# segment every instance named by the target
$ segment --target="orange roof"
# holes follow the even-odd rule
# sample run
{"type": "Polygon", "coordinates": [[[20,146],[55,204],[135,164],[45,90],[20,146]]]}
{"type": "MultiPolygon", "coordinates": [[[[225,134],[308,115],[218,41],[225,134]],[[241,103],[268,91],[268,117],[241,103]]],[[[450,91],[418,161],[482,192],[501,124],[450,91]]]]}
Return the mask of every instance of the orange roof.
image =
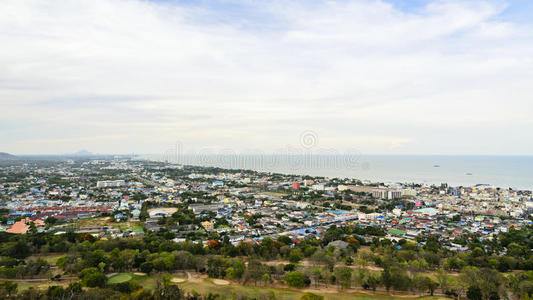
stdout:
{"type": "Polygon", "coordinates": [[[36,227],[37,226],[45,226],[45,222],[44,221],[40,219],[37,219],[33,221],[36,227]]]}
{"type": "Polygon", "coordinates": [[[12,227],[7,230],[6,231],[6,232],[16,234],[26,234],[30,227],[30,226],[25,224],[24,220],[22,220],[15,222],[12,226],[12,227]]]}

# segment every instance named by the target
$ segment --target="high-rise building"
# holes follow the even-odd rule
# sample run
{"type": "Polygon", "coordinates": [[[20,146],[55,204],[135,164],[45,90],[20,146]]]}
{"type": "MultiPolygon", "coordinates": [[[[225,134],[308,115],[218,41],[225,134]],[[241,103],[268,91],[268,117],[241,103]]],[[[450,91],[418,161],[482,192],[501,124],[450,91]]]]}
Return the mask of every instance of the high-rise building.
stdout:
{"type": "Polygon", "coordinates": [[[293,189],[295,190],[299,190],[300,188],[300,183],[295,181],[294,183],[293,181],[293,189]]]}

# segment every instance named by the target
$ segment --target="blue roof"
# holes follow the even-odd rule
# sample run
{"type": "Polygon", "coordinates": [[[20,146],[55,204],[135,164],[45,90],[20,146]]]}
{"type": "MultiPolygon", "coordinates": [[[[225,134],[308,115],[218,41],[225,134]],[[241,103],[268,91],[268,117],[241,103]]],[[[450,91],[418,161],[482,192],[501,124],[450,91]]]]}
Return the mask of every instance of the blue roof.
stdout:
{"type": "Polygon", "coordinates": [[[33,212],[13,212],[15,213],[11,213],[10,215],[15,216],[20,216],[31,215],[29,216],[36,214],[33,212]]]}
{"type": "Polygon", "coordinates": [[[301,229],[293,230],[292,232],[300,234],[305,234],[306,232],[306,231],[314,233],[316,233],[316,230],[313,228],[303,228],[305,229],[301,229]]]}
{"type": "Polygon", "coordinates": [[[346,211],[341,210],[329,210],[326,212],[335,214],[338,215],[342,214],[346,211]]]}

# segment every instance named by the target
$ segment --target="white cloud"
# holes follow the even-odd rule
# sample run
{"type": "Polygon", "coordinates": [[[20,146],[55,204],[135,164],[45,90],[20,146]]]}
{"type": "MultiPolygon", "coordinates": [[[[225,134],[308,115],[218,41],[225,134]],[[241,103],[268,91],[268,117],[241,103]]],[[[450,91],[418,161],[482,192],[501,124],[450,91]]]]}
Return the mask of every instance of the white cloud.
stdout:
{"type": "Polygon", "coordinates": [[[74,1],[28,1],[4,0],[0,5],[0,120],[9,127],[0,130],[3,151],[18,153],[36,153],[37,149],[51,153],[73,152],[81,148],[99,152],[162,152],[177,139],[191,147],[216,146],[238,149],[276,149],[288,144],[297,144],[299,135],[304,129],[317,131],[328,148],[356,148],[367,153],[530,153],[533,149],[530,116],[533,106],[530,99],[533,68],[533,33],[529,26],[500,20],[499,16],[507,7],[500,2],[484,1],[435,1],[423,8],[405,12],[386,2],[365,0],[309,2],[266,1],[242,3],[248,10],[261,16],[256,19],[238,13],[234,18],[223,17],[227,11],[201,6],[185,6],[172,2],[82,0],[74,1]],[[495,147],[494,138],[501,141],[495,147]]]}

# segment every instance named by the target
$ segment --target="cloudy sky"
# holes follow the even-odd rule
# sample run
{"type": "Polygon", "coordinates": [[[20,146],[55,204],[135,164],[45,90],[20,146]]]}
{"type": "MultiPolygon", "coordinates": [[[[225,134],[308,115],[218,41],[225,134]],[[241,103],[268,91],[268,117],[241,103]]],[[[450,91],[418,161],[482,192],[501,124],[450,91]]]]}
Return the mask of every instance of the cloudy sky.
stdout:
{"type": "Polygon", "coordinates": [[[533,154],[533,0],[450,0],[351,0],[329,1],[246,0],[206,1],[71,0],[67,1],[1,0],[0,7],[0,151],[18,154],[70,153],[83,149],[98,153],[162,153],[178,141],[188,149],[232,149],[237,152],[270,151],[284,147],[297,147],[302,144],[302,134],[313,134],[313,148],[352,149],[368,154],[533,154]]]}

